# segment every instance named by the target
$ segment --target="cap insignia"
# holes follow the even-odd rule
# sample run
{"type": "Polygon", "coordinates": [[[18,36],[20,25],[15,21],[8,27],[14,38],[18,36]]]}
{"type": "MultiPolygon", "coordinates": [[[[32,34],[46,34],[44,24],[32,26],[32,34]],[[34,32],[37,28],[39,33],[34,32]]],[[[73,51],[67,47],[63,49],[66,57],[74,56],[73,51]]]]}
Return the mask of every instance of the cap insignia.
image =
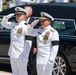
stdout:
{"type": "Polygon", "coordinates": [[[52,28],[49,30],[53,32],[56,30],[52,28]]]}
{"type": "Polygon", "coordinates": [[[19,11],[19,8],[17,8],[16,11],[19,11]]]}

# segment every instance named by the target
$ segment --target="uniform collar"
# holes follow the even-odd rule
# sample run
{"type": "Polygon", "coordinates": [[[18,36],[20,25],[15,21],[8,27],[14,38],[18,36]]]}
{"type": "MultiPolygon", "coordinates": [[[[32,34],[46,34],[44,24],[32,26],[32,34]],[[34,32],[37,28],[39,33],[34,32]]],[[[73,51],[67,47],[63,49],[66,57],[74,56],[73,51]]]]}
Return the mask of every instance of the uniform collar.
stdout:
{"type": "Polygon", "coordinates": [[[44,27],[44,30],[50,29],[50,25],[46,26],[48,27],[44,27]]]}
{"type": "Polygon", "coordinates": [[[26,22],[25,21],[25,20],[18,22],[18,25],[20,25],[26,22]]]}

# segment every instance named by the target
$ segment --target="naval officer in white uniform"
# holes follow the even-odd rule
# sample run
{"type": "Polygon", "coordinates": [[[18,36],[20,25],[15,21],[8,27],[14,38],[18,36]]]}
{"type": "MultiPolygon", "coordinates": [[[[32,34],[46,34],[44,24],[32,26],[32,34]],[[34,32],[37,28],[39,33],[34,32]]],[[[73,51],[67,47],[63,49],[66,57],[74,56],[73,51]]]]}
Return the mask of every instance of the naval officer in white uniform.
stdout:
{"type": "Polygon", "coordinates": [[[52,75],[52,71],[54,64],[55,58],[57,54],[59,45],[59,35],[57,31],[53,28],[52,28],[50,24],[52,23],[50,22],[54,20],[54,18],[52,16],[45,12],[41,12],[41,18],[40,16],[41,23],[41,27],[38,29],[34,29],[32,32],[32,36],[37,36],[37,49],[34,49],[33,52],[34,53],[38,52],[37,53],[37,60],[36,58],[37,66],[37,71],[38,75],[52,75]]]}
{"type": "Polygon", "coordinates": [[[4,16],[1,22],[1,25],[6,28],[11,29],[11,34],[10,32],[11,38],[10,46],[8,54],[10,56],[10,60],[12,69],[13,75],[28,75],[27,72],[27,66],[28,58],[31,46],[31,44],[27,42],[28,41],[24,39],[26,39],[25,35],[27,35],[31,30],[32,28],[33,30],[33,26],[34,26],[36,22],[33,22],[29,25],[25,25],[25,22],[26,14],[28,14],[26,10],[20,7],[16,7],[15,10],[16,19],[18,23],[14,22],[8,22],[9,19],[13,16],[14,16],[14,12],[13,14],[10,14],[6,16],[4,16]]]}

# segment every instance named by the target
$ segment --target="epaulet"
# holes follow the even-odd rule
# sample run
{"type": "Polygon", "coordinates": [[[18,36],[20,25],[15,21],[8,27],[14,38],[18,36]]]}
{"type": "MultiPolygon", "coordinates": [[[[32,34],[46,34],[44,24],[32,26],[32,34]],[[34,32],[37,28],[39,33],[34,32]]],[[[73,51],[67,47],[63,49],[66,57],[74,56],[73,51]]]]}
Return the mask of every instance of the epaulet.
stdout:
{"type": "Polygon", "coordinates": [[[55,29],[54,28],[50,28],[50,31],[55,32],[55,29]]]}
{"type": "Polygon", "coordinates": [[[43,29],[40,25],[39,28],[39,29],[43,29]]]}
{"type": "Polygon", "coordinates": [[[29,25],[26,23],[24,23],[24,25],[29,25]]]}

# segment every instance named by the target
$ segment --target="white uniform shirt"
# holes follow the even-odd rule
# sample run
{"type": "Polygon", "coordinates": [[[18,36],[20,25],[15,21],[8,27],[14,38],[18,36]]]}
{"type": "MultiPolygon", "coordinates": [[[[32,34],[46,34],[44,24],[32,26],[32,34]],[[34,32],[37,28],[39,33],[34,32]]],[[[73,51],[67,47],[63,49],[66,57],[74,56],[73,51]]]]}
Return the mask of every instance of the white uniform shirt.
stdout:
{"type": "Polygon", "coordinates": [[[49,29],[53,29],[50,25],[48,26],[47,27],[43,29],[39,28],[41,29],[35,29],[33,30],[31,35],[33,36],[37,36],[37,50],[38,48],[37,57],[37,64],[47,64],[48,60],[53,61],[54,61],[58,51],[58,45],[52,46],[52,41],[59,41],[59,36],[57,31],[55,30],[54,32],[49,29]],[[47,32],[48,36],[49,34],[48,39],[47,41],[43,40],[44,37],[47,32]]]}
{"type": "Polygon", "coordinates": [[[69,2],[69,0],[55,0],[55,2],[69,2]]]}
{"type": "Polygon", "coordinates": [[[36,3],[49,3],[49,1],[47,0],[36,0],[36,3]]]}
{"type": "MultiPolygon", "coordinates": [[[[3,19],[1,23],[2,25],[3,26],[9,29],[11,29],[11,34],[10,32],[11,38],[11,40],[8,54],[11,58],[17,58],[22,60],[23,59],[28,59],[28,57],[31,46],[27,41],[26,39],[25,41],[25,34],[26,36],[28,32],[29,33],[31,30],[31,26],[29,25],[26,26],[24,23],[25,23],[25,20],[18,23],[13,22],[9,22],[5,19],[3,19]],[[30,29],[29,30],[29,28],[30,28],[30,29]]],[[[33,28],[32,27],[32,29],[33,29],[33,28]]]]}

